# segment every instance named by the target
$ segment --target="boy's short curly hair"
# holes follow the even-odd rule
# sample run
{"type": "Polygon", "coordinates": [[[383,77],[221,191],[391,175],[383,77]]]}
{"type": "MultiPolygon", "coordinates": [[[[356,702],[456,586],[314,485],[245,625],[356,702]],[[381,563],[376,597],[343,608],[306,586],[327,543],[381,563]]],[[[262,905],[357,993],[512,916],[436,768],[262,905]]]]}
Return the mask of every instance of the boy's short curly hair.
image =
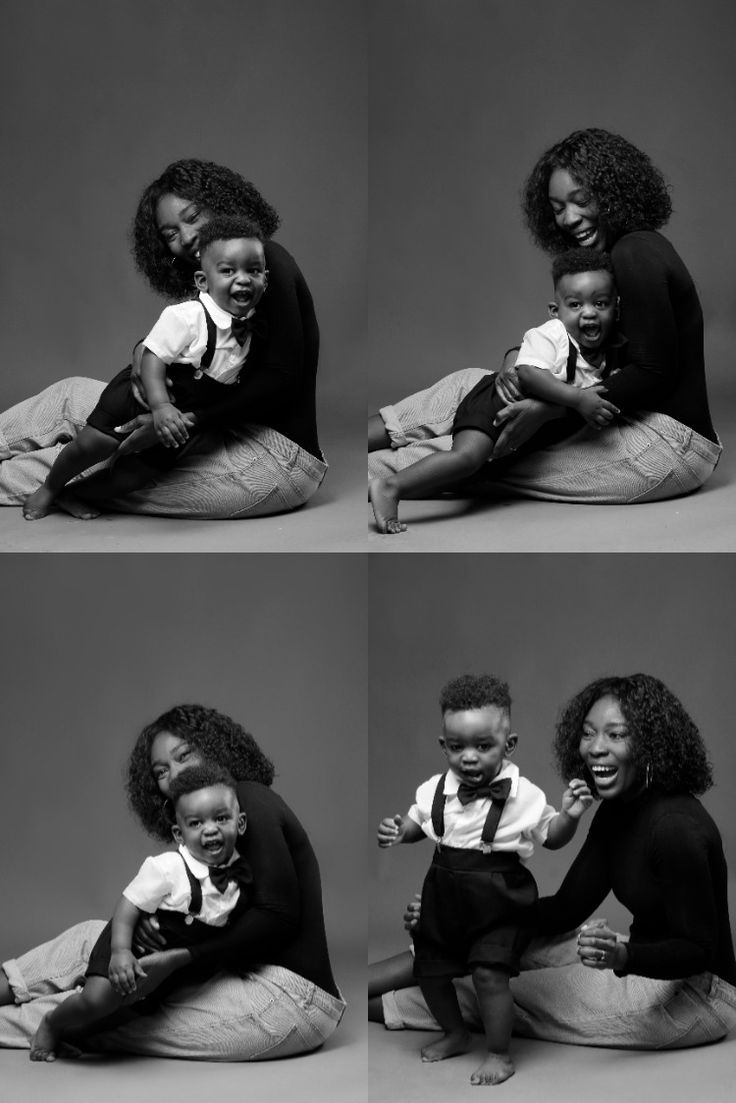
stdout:
{"type": "Polygon", "coordinates": [[[703,794],[713,783],[711,768],[704,743],[697,727],[680,702],[662,681],[650,675],[635,675],[604,677],[589,684],[567,704],[557,724],[554,747],[558,771],[565,782],[582,774],[595,795],[596,790],[593,778],[583,762],[579,749],[584,720],[595,703],[608,695],[616,699],[626,722],[633,760],[638,765],[643,782],[649,765],[652,786],[663,792],[674,794],[703,794]]]}
{"type": "Polygon", "coordinates": [[[201,764],[188,767],[175,777],[170,785],[170,799],[174,809],[182,797],[200,790],[215,787],[224,787],[230,789],[237,795],[237,788],[236,783],[229,771],[215,763],[204,760],[201,764]]]}
{"type": "Polygon", "coordinates": [[[214,242],[227,241],[235,239],[252,239],[262,242],[263,236],[257,224],[250,220],[243,217],[223,216],[216,216],[209,221],[198,234],[198,239],[200,255],[214,242]]]}
{"type": "Polygon", "coordinates": [[[161,237],[156,220],[156,207],[163,195],[171,194],[199,204],[214,216],[244,216],[257,224],[264,239],[270,238],[280,226],[279,215],[250,182],[234,171],[212,162],[193,158],[174,161],[144,191],[139,201],[132,228],[132,251],[136,265],[154,290],[168,298],[185,298],[193,293],[193,274],[195,267],[174,258],[161,237]]]}
{"type": "Polygon", "coordinates": [[[511,698],[508,684],[492,675],[473,675],[467,674],[449,681],[441,691],[439,701],[442,713],[478,709],[492,705],[510,712],[511,698]]]}
{"type": "Polygon", "coordinates": [[[615,274],[610,256],[606,253],[587,248],[579,247],[580,248],[569,249],[555,257],[551,269],[553,283],[555,287],[564,276],[590,272],[606,271],[615,283],[615,274]]]}
{"type": "Polygon", "coordinates": [[[151,747],[157,735],[166,731],[185,740],[206,759],[226,768],[236,780],[253,780],[268,786],[272,784],[275,772],[273,764],[262,751],[253,737],[229,717],[214,709],[195,704],[176,706],[161,715],[141,732],[131,752],[127,768],[126,789],[130,806],[146,831],[163,842],[170,839],[170,822],[166,814],[164,797],[159,790],[151,769],[151,747]]]}
{"type": "Polygon", "coordinates": [[[589,191],[598,208],[601,220],[610,238],[609,245],[625,233],[643,229],[656,230],[666,224],[673,212],[668,187],[661,172],[654,166],[648,156],[621,136],[598,128],[577,130],[544,153],[532,170],[522,189],[522,208],[527,226],[534,240],[541,248],[550,253],[562,252],[568,248],[570,239],[556,224],[548,195],[549,180],[555,168],[565,169],[579,185],[589,191]]]}

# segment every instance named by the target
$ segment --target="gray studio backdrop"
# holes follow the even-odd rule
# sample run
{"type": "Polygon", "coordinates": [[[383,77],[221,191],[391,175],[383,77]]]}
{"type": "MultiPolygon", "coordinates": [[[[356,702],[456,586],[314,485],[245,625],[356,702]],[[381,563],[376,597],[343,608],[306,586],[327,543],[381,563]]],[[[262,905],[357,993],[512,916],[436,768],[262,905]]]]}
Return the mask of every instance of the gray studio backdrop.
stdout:
{"type": "Polygon", "coordinates": [[[164,304],[137,274],[128,250],[128,232],[140,193],[173,159],[198,157],[227,165],[250,179],[283,216],[277,240],[295,256],[313,292],[323,336],[319,386],[320,426],[326,443],[363,415],[361,344],[364,324],[366,150],[366,92],[364,6],[361,0],[174,0],[122,0],[111,4],[88,0],[8,0],[3,5],[2,79],[2,130],[4,231],[2,293],[6,369],[0,387],[2,409],[64,375],[79,374],[106,380],[127,363],[132,344],[148,331],[164,304]]]}
{"type": "Polygon", "coordinates": [[[462,367],[497,368],[502,351],[519,342],[524,330],[544,320],[550,294],[549,259],[529,241],[520,213],[519,194],[524,179],[543,151],[575,129],[596,126],[617,132],[646,151],[671,184],[675,214],[664,232],[680,253],[699,287],[706,319],[706,351],[716,427],[725,425],[736,402],[731,366],[736,327],[733,310],[735,209],[731,196],[736,153],[732,119],[736,90],[732,53],[736,12],[730,0],[671,3],[666,0],[587,0],[583,8],[574,0],[559,0],[552,7],[543,0],[374,0],[369,5],[371,33],[369,303],[371,316],[369,406],[373,410],[462,367]]]}
{"type": "MultiPolygon", "coordinates": [[[[555,720],[562,705],[588,682],[605,674],[650,673],[666,682],[699,726],[712,758],[716,783],[702,800],[720,828],[731,871],[731,915],[736,904],[736,818],[733,801],[736,754],[733,731],[736,599],[733,556],[684,556],[676,555],[536,555],[514,556],[450,555],[374,558],[370,564],[369,849],[372,872],[371,907],[371,949],[374,957],[398,951],[407,945],[401,922],[404,904],[419,888],[432,857],[429,841],[379,851],[374,831],[381,817],[408,810],[419,782],[442,770],[444,759],[436,741],[442,731],[437,700],[441,686],[457,674],[490,672],[509,680],[513,700],[512,719],[520,740],[513,759],[522,771],[545,790],[551,803],[558,807],[563,786],[552,765],[551,743],[555,720]]],[[[581,822],[575,841],[558,852],[537,848],[530,865],[542,893],[554,892],[583,840],[592,817],[590,810],[581,822]]],[[[611,899],[598,911],[623,930],[629,925],[626,911],[611,899]]]]}
{"type": "Polygon", "coordinates": [[[2,957],[50,937],[80,919],[109,916],[123,888],[146,855],[164,848],[144,834],[126,804],[122,781],[127,755],[142,727],[177,702],[198,702],[228,713],[250,730],[277,766],[274,789],[284,797],[308,830],[321,865],[328,932],[339,984],[362,975],[365,957],[366,887],[355,856],[362,852],[366,806],[366,742],[365,719],[366,640],[364,571],[361,557],[248,556],[21,556],[6,555],[0,590],[3,614],[2,671],[3,718],[0,815],[0,882],[3,886],[2,957]],[[355,784],[333,787],[336,778],[352,779],[355,784]]]}

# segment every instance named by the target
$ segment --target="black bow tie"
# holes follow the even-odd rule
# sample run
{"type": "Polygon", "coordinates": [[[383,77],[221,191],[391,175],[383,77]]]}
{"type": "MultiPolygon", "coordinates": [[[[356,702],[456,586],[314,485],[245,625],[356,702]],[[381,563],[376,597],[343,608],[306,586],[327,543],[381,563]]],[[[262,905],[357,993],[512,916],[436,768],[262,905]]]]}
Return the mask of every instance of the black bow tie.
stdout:
{"type": "Polygon", "coordinates": [[[231,326],[233,335],[238,343],[242,346],[250,335],[253,328],[253,321],[252,317],[238,318],[233,317],[231,326]]]}
{"type": "Polygon", "coordinates": [[[505,801],[508,797],[511,786],[511,778],[495,780],[486,785],[478,786],[473,786],[461,781],[456,795],[462,804],[466,805],[476,800],[487,798],[505,801]]]}
{"type": "Polygon", "coordinates": [[[251,884],[253,879],[251,870],[248,864],[243,858],[239,857],[236,861],[226,866],[209,867],[209,876],[214,886],[220,893],[224,893],[229,883],[235,882],[242,888],[251,884]]]}

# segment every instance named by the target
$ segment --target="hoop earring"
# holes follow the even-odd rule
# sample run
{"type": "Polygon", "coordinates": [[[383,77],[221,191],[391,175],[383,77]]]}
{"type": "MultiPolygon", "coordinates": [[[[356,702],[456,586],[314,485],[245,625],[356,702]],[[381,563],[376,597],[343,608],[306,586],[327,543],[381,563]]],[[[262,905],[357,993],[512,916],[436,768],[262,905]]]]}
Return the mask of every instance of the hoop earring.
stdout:
{"type": "Polygon", "coordinates": [[[162,805],[162,812],[166,821],[171,825],[175,822],[174,810],[173,805],[169,798],[165,798],[162,805]]]}
{"type": "Polygon", "coordinates": [[[645,770],[645,788],[648,789],[651,787],[652,777],[652,767],[651,762],[647,762],[645,770]]]}

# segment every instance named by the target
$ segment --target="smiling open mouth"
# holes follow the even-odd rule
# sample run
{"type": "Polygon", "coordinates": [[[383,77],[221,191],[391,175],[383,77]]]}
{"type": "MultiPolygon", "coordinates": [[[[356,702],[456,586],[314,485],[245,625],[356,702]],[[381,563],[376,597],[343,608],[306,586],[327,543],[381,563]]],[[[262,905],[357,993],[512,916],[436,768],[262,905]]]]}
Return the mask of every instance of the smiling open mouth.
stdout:
{"type": "Polygon", "coordinates": [[[618,771],[618,767],[612,766],[597,765],[588,767],[597,785],[605,784],[613,780],[617,775],[618,771]]]}

